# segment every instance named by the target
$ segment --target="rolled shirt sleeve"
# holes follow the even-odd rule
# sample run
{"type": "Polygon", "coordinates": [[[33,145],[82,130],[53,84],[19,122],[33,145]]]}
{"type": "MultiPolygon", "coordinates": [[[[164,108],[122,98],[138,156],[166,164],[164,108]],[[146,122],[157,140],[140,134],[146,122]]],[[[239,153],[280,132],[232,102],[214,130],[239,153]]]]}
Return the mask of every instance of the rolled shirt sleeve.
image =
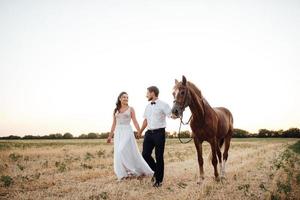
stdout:
{"type": "Polygon", "coordinates": [[[166,102],[163,109],[164,114],[168,117],[171,117],[171,108],[166,102]]]}

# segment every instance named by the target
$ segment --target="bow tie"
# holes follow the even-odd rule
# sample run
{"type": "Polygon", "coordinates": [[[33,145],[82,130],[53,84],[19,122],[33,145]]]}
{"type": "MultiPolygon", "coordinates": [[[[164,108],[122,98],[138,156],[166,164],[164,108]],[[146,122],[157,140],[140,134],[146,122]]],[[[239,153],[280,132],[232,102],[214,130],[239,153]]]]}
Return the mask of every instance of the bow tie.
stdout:
{"type": "Polygon", "coordinates": [[[151,102],[151,106],[152,105],[156,104],[156,102],[151,102]]]}

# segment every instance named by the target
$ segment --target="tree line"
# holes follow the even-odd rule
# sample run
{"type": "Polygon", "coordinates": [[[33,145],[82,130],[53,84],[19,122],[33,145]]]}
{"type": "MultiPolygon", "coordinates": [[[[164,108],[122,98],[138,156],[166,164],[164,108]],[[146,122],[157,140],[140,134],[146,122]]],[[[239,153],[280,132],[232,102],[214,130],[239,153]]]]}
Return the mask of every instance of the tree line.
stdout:
{"type": "MultiPolygon", "coordinates": [[[[257,132],[259,133],[251,133],[245,130],[241,129],[234,129],[233,136],[233,138],[252,138],[250,137],[257,138],[300,138],[300,129],[298,128],[289,128],[291,129],[283,130],[275,130],[261,129],[257,132]]],[[[189,131],[182,131],[179,135],[179,137],[183,138],[187,138],[191,137],[192,133],[189,131]]],[[[177,138],[178,136],[178,134],[176,132],[172,134],[167,133],[167,137],[172,138],[177,138]]]]}
{"type": "MultiPolygon", "coordinates": [[[[233,138],[300,138],[300,129],[298,128],[289,128],[291,129],[283,130],[275,130],[261,129],[256,133],[251,133],[245,130],[241,129],[234,129],[233,138]]],[[[82,134],[76,137],[71,134],[71,133],[68,132],[63,134],[62,133],[58,133],[41,136],[37,135],[26,135],[22,137],[14,135],[7,136],[3,137],[0,137],[0,139],[5,140],[12,140],[21,139],[25,140],[28,139],[105,139],[109,136],[109,132],[99,133],[93,133],[93,132],[86,134],[82,134]]],[[[187,138],[191,137],[192,133],[189,131],[183,131],[179,134],[176,132],[166,132],[166,137],[169,138],[176,138],[180,137],[183,138],[187,138]]],[[[136,131],[135,134],[137,134],[136,131]]]]}
{"type": "Polygon", "coordinates": [[[257,132],[259,133],[249,133],[248,131],[241,129],[234,129],[234,132],[233,137],[238,138],[248,138],[252,137],[261,138],[300,138],[300,129],[298,128],[289,128],[291,129],[283,130],[275,130],[261,129],[257,132]]]}
{"type": "Polygon", "coordinates": [[[46,135],[41,136],[37,135],[26,135],[22,137],[13,135],[8,136],[4,137],[0,137],[0,139],[4,139],[8,140],[11,139],[25,139],[23,140],[30,139],[104,139],[108,137],[109,132],[101,133],[93,133],[93,132],[86,134],[82,134],[77,137],[73,136],[71,133],[68,132],[63,134],[62,133],[58,133],[46,135]]]}

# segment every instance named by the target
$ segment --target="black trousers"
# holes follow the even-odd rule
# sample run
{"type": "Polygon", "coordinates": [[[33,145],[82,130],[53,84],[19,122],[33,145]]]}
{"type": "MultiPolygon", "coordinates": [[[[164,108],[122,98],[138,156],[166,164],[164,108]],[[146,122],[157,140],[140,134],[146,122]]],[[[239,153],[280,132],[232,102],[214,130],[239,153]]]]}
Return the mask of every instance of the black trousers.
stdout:
{"type": "Polygon", "coordinates": [[[156,181],[158,182],[162,182],[163,181],[164,171],[164,158],[165,138],[165,130],[166,129],[162,128],[161,129],[157,129],[153,131],[149,130],[146,131],[144,138],[143,147],[143,151],[142,153],[143,157],[150,167],[154,172],[154,176],[156,177],[156,181]],[[155,161],[151,155],[154,148],[155,148],[155,161]]]}

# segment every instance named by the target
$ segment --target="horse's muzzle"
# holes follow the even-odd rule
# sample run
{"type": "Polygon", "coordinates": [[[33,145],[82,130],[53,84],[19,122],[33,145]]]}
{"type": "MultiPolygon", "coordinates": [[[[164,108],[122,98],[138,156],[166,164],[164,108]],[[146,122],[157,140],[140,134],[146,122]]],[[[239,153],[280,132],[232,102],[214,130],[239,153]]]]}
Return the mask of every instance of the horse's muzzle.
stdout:
{"type": "Polygon", "coordinates": [[[172,115],[172,118],[175,119],[180,117],[181,113],[177,107],[173,107],[171,111],[172,115]]]}

